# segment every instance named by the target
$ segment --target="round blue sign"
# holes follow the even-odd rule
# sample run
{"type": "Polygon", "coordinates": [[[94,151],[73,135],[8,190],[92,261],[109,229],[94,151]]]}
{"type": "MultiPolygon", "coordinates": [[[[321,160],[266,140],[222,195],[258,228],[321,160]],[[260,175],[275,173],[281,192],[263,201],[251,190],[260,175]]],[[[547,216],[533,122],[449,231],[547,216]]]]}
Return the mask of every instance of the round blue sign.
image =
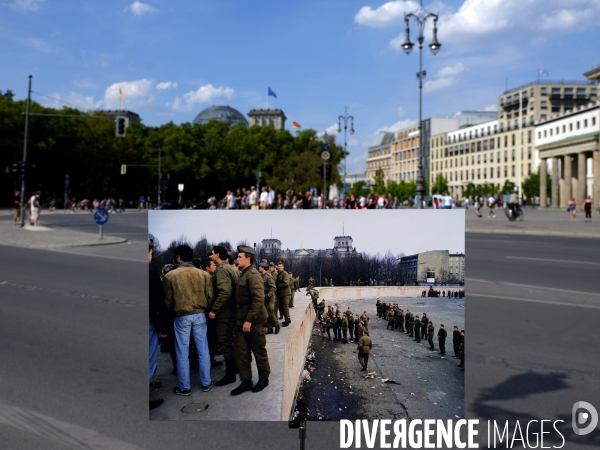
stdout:
{"type": "Polygon", "coordinates": [[[103,225],[108,222],[109,217],[109,213],[106,209],[102,208],[99,208],[94,214],[94,218],[95,222],[99,225],[103,225]]]}

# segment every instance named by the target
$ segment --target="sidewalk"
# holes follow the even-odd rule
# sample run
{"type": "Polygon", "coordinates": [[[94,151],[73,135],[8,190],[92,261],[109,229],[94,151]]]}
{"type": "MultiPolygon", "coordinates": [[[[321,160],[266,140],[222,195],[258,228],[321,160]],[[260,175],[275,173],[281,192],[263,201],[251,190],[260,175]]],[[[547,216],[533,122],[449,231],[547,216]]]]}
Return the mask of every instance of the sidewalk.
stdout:
{"type": "Polygon", "coordinates": [[[525,218],[523,222],[518,221],[510,222],[507,218],[502,208],[494,210],[496,218],[488,218],[489,209],[486,207],[481,209],[482,218],[476,216],[474,209],[470,207],[466,214],[465,229],[466,233],[531,235],[576,237],[587,238],[600,238],[600,216],[597,211],[592,212],[592,222],[586,224],[584,212],[577,212],[577,221],[571,222],[569,213],[565,210],[541,210],[529,207],[523,210],[525,218]]]}
{"type": "Polygon", "coordinates": [[[12,221],[4,220],[0,222],[0,245],[43,249],[77,247],[103,245],[125,243],[127,239],[111,236],[104,236],[101,241],[98,234],[93,234],[67,230],[60,228],[52,228],[41,226],[31,226],[27,224],[22,228],[14,225],[12,221]]]}

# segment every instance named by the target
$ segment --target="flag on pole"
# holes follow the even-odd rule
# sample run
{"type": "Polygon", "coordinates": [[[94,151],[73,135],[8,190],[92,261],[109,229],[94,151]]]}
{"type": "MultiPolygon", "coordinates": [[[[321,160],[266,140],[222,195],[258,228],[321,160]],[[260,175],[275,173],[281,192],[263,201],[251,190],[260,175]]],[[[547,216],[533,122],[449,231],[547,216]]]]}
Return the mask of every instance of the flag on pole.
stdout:
{"type": "Polygon", "coordinates": [[[119,89],[119,97],[122,103],[123,101],[124,103],[124,97],[121,89],[119,89]]]}
{"type": "Polygon", "coordinates": [[[547,70],[540,66],[539,69],[539,73],[540,75],[547,74],[545,75],[549,76],[549,72],[547,70]]]}
{"type": "Polygon", "coordinates": [[[292,128],[296,129],[300,129],[301,127],[301,125],[296,122],[293,122],[292,127],[292,128]]]}
{"type": "Polygon", "coordinates": [[[276,94],[273,91],[269,86],[268,88],[268,96],[272,96],[276,98],[277,98],[276,94]]]}

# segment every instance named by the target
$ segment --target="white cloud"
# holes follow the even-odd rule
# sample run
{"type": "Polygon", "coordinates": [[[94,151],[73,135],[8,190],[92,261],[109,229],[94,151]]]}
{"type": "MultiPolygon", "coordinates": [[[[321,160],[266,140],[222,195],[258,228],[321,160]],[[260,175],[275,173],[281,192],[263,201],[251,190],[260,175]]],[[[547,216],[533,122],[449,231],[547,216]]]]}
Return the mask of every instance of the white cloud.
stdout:
{"type": "Polygon", "coordinates": [[[27,38],[22,40],[24,45],[33,49],[40,52],[47,53],[53,53],[55,50],[43,40],[38,38],[27,38]]]}
{"type": "Polygon", "coordinates": [[[496,103],[492,104],[491,104],[483,108],[483,111],[497,111],[498,109],[498,107],[496,103]]]}
{"type": "Polygon", "coordinates": [[[159,90],[164,90],[177,87],[177,82],[173,82],[167,81],[169,82],[161,82],[156,85],[156,88],[159,90]]]}
{"type": "Polygon", "coordinates": [[[324,133],[326,133],[330,136],[334,136],[338,135],[338,123],[336,123],[326,128],[323,133],[320,134],[321,137],[324,133]]]}
{"type": "Polygon", "coordinates": [[[25,11],[34,11],[34,12],[38,11],[41,5],[46,0],[15,0],[14,2],[9,4],[4,4],[18,10],[25,11]]]}
{"type": "Polygon", "coordinates": [[[176,97],[173,103],[169,104],[174,110],[183,111],[190,111],[194,105],[202,103],[210,103],[222,98],[231,99],[235,93],[232,88],[219,87],[215,87],[211,84],[207,84],[209,85],[201,86],[198,90],[189,92],[183,95],[183,100],[178,97],[176,97]]]}
{"type": "Polygon", "coordinates": [[[375,134],[380,131],[393,132],[397,132],[416,126],[418,123],[418,121],[413,119],[409,119],[405,120],[399,121],[390,126],[387,126],[382,128],[378,130],[375,134]]]}
{"type": "Polygon", "coordinates": [[[65,95],[57,93],[53,93],[47,97],[41,97],[35,100],[43,104],[45,106],[60,109],[64,107],[72,107],[82,111],[89,110],[97,110],[101,108],[103,104],[103,100],[95,101],[94,96],[85,96],[75,92],[70,93],[65,95]]]}
{"type": "MultiPolygon", "coordinates": [[[[444,47],[465,50],[482,44],[482,38],[501,38],[505,40],[513,35],[521,40],[525,37],[535,42],[539,41],[540,32],[579,32],[599,25],[597,18],[600,13],[600,0],[465,0],[457,10],[446,4],[438,2],[426,7],[430,12],[439,13],[438,29],[438,38],[444,47]]],[[[404,39],[403,21],[405,12],[413,12],[420,6],[415,1],[390,1],[375,9],[367,6],[360,8],[355,17],[355,22],[360,25],[374,27],[401,26],[402,30],[390,43],[390,47],[400,50],[404,39]]],[[[411,38],[415,42],[416,25],[411,21],[411,38]]],[[[431,22],[425,32],[430,36],[431,22]]]]}
{"type": "Polygon", "coordinates": [[[456,79],[451,77],[441,77],[443,78],[438,78],[434,80],[430,80],[425,83],[423,87],[423,93],[430,93],[441,89],[453,87],[457,84],[456,79]]]}
{"type": "Polygon", "coordinates": [[[136,1],[126,8],[125,7],[125,11],[131,11],[134,15],[139,16],[141,16],[145,14],[154,13],[158,12],[158,9],[155,8],[150,5],[142,3],[138,1],[136,1]]]}
{"type": "Polygon", "coordinates": [[[463,64],[459,62],[460,63],[457,63],[453,66],[447,66],[442,69],[438,72],[438,77],[453,77],[459,75],[464,72],[464,68],[463,64]]]}
{"type": "Polygon", "coordinates": [[[404,115],[405,111],[405,110],[401,105],[398,109],[398,113],[400,116],[404,115]]]}
{"type": "Polygon", "coordinates": [[[110,109],[125,109],[138,108],[152,103],[155,99],[153,88],[153,80],[149,79],[142,79],[143,80],[117,82],[113,84],[106,89],[104,96],[104,100],[105,108],[110,109]],[[119,89],[123,92],[124,102],[121,102],[119,95],[119,89]]]}

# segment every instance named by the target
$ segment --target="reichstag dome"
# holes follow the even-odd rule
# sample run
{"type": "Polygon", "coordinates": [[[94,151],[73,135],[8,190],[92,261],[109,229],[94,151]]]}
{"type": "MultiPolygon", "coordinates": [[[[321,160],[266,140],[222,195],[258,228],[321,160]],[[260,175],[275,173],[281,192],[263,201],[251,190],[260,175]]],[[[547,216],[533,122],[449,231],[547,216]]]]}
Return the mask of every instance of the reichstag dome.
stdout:
{"type": "Polygon", "coordinates": [[[193,123],[201,124],[205,124],[212,120],[223,122],[231,126],[241,122],[248,126],[248,123],[244,115],[235,109],[228,106],[212,106],[205,109],[198,114],[193,121],[193,123]]]}

